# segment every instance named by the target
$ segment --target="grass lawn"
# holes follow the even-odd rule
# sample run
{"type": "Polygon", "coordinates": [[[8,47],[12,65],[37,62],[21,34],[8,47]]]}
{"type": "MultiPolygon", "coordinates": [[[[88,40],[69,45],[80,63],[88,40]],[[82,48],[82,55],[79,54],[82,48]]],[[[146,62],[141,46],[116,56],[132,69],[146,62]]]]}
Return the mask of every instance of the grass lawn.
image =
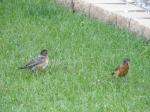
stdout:
{"type": "Polygon", "coordinates": [[[150,112],[150,43],[124,30],[121,30],[115,26],[98,21],[82,15],[79,13],[73,13],[68,9],[59,6],[50,0],[0,0],[0,111],[3,112],[76,112],[150,112]],[[18,67],[24,64],[39,53],[42,48],[47,48],[49,52],[49,57],[50,63],[46,70],[37,74],[27,70],[19,70],[18,67]],[[115,78],[110,75],[113,69],[126,57],[130,58],[130,69],[127,77],[119,78],[115,78]]]}

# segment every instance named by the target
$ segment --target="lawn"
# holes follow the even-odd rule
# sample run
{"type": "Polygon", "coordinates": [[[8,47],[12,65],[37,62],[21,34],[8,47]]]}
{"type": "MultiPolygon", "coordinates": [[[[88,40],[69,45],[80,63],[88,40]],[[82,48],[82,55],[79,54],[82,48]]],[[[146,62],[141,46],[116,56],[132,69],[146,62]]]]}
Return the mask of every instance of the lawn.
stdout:
{"type": "Polygon", "coordinates": [[[150,112],[150,43],[141,37],[120,29],[110,24],[101,22],[82,15],[79,12],[73,13],[69,9],[56,5],[52,0],[0,0],[0,77],[0,111],[3,112],[150,112]],[[44,48],[48,49],[50,65],[43,71],[36,73],[26,70],[19,70],[18,68],[37,55],[43,47],[44,48]],[[117,65],[118,63],[122,62],[122,59],[127,57],[131,59],[129,74],[125,77],[119,78],[112,77],[111,73],[117,65]]]}

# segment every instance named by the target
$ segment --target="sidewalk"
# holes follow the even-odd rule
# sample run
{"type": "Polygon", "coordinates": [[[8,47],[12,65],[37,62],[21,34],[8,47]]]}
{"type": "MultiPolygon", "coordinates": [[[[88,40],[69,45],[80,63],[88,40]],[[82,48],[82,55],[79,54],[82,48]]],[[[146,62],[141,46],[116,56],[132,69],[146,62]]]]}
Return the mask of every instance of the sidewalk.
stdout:
{"type": "Polygon", "coordinates": [[[140,35],[143,35],[148,41],[150,38],[150,14],[147,14],[144,9],[141,8],[131,4],[129,4],[127,8],[126,4],[122,1],[118,0],[55,0],[59,3],[69,7],[73,8],[78,11],[80,11],[85,14],[91,17],[97,18],[97,19],[115,24],[121,28],[125,28],[140,35]],[[127,10],[128,8],[128,12],[127,10]]]}

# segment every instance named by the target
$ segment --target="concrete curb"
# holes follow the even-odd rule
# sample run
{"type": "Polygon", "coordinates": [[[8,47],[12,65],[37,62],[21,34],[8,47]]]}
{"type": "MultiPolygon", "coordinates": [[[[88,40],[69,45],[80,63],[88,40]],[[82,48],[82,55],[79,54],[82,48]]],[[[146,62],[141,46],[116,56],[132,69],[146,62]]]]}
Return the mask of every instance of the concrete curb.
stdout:
{"type": "Polygon", "coordinates": [[[145,37],[145,39],[150,40],[150,15],[145,12],[142,8],[134,6],[134,5],[129,4],[127,9],[127,7],[125,3],[119,0],[56,0],[56,2],[65,6],[72,8],[72,10],[80,11],[82,13],[87,15],[88,16],[96,18],[102,21],[109,22],[114,24],[122,28],[128,29],[129,31],[134,32],[139,35],[141,35],[145,37]],[[128,8],[128,12],[125,12],[126,8],[127,10],[128,8]]]}

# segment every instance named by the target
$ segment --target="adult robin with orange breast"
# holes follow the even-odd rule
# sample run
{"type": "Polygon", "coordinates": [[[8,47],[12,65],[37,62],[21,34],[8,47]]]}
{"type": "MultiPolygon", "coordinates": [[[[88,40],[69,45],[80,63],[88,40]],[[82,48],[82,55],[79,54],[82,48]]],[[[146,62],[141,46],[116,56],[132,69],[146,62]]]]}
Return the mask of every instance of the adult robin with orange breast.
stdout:
{"type": "Polygon", "coordinates": [[[49,59],[48,58],[48,53],[47,49],[42,49],[44,50],[41,50],[40,54],[34,59],[32,60],[24,66],[22,67],[19,68],[21,69],[30,69],[34,71],[42,70],[46,68],[48,64],[49,59]]]}
{"type": "Polygon", "coordinates": [[[129,68],[129,59],[127,58],[123,60],[122,64],[118,65],[116,69],[115,68],[114,72],[112,72],[113,77],[115,75],[116,76],[123,77],[121,76],[126,76],[128,72],[129,68]]]}

